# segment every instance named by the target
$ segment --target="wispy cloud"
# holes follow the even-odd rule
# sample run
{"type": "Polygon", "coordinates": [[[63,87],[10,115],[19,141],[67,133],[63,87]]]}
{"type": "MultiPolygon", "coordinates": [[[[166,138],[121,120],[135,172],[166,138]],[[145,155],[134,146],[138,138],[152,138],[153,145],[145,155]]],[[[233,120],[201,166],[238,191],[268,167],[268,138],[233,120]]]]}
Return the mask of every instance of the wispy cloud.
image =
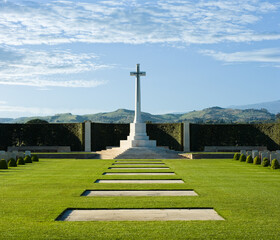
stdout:
{"type": "Polygon", "coordinates": [[[210,56],[217,60],[229,63],[244,62],[254,62],[280,64],[280,48],[266,48],[268,49],[263,49],[248,51],[238,52],[228,53],[222,52],[218,52],[211,50],[204,50],[200,52],[205,55],[210,56]]]}
{"type": "Polygon", "coordinates": [[[215,43],[227,41],[240,42],[270,40],[280,39],[279,28],[275,26],[274,32],[266,33],[255,30],[254,26],[261,21],[265,15],[279,10],[280,4],[274,1],[248,0],[215,0],[211,1],[171,0],[159,0],[155,1],[141,0],[99,1],[88,2],[80,1],[30,1],[24,2],[15,0],[15,1],[0,2],[0,44],[18,45],[29,44],[53,44],[79,42],[96,43],[128,43],[132,44],[151,43],[171,43],[198,44],[215,43]]]}
{"type": "Polygon", "coordinates": [[[104,83],[104,81],[96,80],[85,80],[81,79],[69,80],[67,78],[70,74],[74,74],[97,70],[105,68],[109,66],[95,63],[96,57],[94,54],[74,54],[69,51],[36,51],[24,49],[17,49],[9,47],[0,48],[0,84],[11,85],[20,85],[42,87],[94,87],[104,83]]]}
{"type": "Polygon", "coordinates": [[[82,115],[85,114],[90,114],[100,112],[104,112],[104,110],[90,109],[86,108],[86,109],[81,108],[77,109],[73,108],[52,108],[32,107],[31,107],[10,105],[9,106],[6,102],[2,104],[0,102],[0,111],[1,115],[7,114],[8,116],[13,118],[27,116],[43,116],[52,115],[60,113],[70,113],[82,115]]]}

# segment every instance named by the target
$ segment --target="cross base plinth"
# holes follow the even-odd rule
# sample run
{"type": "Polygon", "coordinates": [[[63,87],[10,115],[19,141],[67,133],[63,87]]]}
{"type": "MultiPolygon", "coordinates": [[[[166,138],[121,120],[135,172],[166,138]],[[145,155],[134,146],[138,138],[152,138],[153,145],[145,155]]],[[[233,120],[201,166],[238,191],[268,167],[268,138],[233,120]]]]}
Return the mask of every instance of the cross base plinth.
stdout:
{"type": "Polygon", "coordinates": [[[144,123],[131,123],[130,126],[130,134],[127,138],[127,140],[121,140],[120,143],[120,147],[122,148],[141,147],[156,147],[156,141],[154,140],[149,140],[149,138],[146,133],[146,124],[144,123]]]}

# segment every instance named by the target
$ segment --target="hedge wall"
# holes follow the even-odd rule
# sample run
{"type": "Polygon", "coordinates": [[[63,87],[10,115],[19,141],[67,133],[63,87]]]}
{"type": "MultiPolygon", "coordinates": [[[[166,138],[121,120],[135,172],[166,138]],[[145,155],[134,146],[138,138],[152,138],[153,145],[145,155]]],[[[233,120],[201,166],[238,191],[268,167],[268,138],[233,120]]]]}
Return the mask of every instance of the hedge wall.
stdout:
{"type": "Polygon", "coordinates": [[[120,146],[120,140],[125,140],[129,134],[129,124],[120,124],[100,123],[91,123],[91,147],[92,151],[98,151],[106,149],[107,146],[120,146]]]}
{"type": "MultiPolygon", "coordinates": [[[[118,124],[96,123],[92,123],[91,127],[92,151],[99,151],[107,148],[105,146],[120,146],[120,140],[126,140],[129,133],[129,124],[118,124]]],[[[151,140],[156,140],[158,146],[169,146],[169,148],[174,150],[183,151],[183,123],[175,123],[173,124],[147,124],[147,133],[151,140]]]]}
{"type": "Polygon", "coordinates": [[[169,146],[170,149],[178,151],[183,151],[184,149],[183,135],[184,133],[184,127],[183,123],[164,123],[162,124],[147,124],[147,134],[150,138],[152,140],[156,140],[157,142],[157,146],[169,146]]]}
{"type": "Polygon", "coordinates": [[[7,150],[8,145],[9,146],[70,146],[72,151],[84,151],[84,124],[80,123],[70,123],[64,124],[58,123],[60,124],[0,124],[0,150],[7,150]]]}
{"type": "Polygon", "coordinates": [[[204,146],[267,146],[268,149],[272,151],[275,150],[280,149],[280,124],[277,123],[273,124],[190,124],[190,145],[191,151],[203,151],[204,146]]]}

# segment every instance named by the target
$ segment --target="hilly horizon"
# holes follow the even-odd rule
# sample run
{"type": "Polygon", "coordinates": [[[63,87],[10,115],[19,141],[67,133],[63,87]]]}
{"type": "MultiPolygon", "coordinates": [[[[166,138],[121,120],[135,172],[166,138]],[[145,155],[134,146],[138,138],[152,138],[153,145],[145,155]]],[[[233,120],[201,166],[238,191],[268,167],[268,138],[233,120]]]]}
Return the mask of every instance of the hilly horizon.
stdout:
{"type": "MultiPolygon", "coordinates": [[[[149,114],[151,113],[142,112],[142,118],[144,122],[163,123],[176,123],[181,122],[204,123],[251,123],[268,122],[272,122],[276,120],[276,115],[267,111],[266,109],[247,109],[243,110],[237,109],[216,107],[212,107],[197,111],[193,111],[185,113],[174,113],[157,115],[149,114]]],[[[134,110],[121,109],[111,112],[107,112],[92,114],[80,115],[76,115],[69,113],[56,114],[52,116],[45,116],[23,117],[13,119],[11,118],[0,118],[0,123],[25,123],[30,120],[35,119],[40,119],[48,121],[50,123],[74,123],[83,122],[88,120],[93,122],[108,123],[129,123],[133,122],[134,114],[134,110]]]]}
{"type": "Polygon", "coordinates": [[[259,103],[251,104],[239,105],[235,105],[229,106],[229,108],[240,109],[244,110],[247,109],[265,109],[269,111],[271,113],[275,114],[280,113],[280,100],[275,100],[277,101],[272,101],[259,103]]]}

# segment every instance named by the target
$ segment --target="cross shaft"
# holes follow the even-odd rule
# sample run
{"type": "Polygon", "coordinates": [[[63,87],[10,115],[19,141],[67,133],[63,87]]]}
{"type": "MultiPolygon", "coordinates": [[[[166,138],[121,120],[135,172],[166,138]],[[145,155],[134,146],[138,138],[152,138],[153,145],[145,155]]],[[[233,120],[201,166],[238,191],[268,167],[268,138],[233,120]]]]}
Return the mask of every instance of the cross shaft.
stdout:
{"type": "Polygon", "coordinates": [[[141,72],[140,69],[140,64],[137,64],[136,72],[130,72],[130,76],[136,76],[135,93],[135,114],[134,123],[140,123],[142,122],[141,115],[141,97],[140,80],[140,76],[146,76],[146,72],[141,72]]]}

